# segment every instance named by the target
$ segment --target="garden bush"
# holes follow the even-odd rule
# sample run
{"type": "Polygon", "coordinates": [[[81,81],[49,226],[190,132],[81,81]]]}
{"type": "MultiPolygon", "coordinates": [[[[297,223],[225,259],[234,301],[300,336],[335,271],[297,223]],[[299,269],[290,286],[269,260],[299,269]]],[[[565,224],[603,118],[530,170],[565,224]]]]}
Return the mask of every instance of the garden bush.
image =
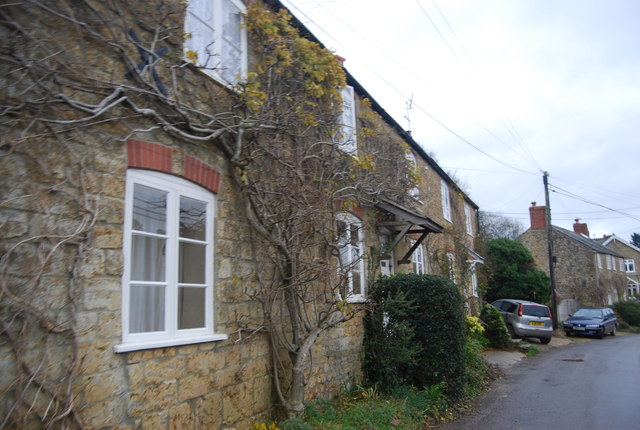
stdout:
{"type": "Polygon", "coordinates": [[[636,301],[630,301],[619,302],[613,305],[614,309],[622,319],[627,323],[632,326],[640,326],[640,303],[636,301]]]}
{"type": "Polygon", "coordinates": [[[397,274],[392,276],[379,279],[372,288],[370,296],[372,307],[365,318],[365,349],[364,372],[369,381],[377,385],[379,389],[388,392],[402,385],[411,385],[422,388],[444,383],[444,393],[453,399],[463,396],[466,381],[465,326],[462,299],[456,285],[447,278],[431,275],[397,274]]]}
{"type": "Polygon", "coordinates": [[[502,349],[509,347],[511,344],[511,340],[509,335],[503,318],[499,310],[489,304],[487,304],[482,307],[480,319],[485,323],[485,336],[488,340],[491,347],[502,349]]]}

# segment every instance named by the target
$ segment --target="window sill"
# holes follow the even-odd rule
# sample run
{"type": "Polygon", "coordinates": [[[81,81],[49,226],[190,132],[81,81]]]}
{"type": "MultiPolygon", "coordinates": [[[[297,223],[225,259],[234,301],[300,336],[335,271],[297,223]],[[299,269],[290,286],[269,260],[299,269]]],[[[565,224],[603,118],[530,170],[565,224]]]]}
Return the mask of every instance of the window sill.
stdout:
{"type": "Polygon", "coordinates": [[[347,299],[347,303],[354,304],[359,304],[368,303],[369,301],[367,298],[363,297],[352,297],[354,298],[349,298],[347,299]]]}
{"type": "Polygon", "coordinates": [[[219,341],[228,339],[227,334],[215,334],[207,336],[202,336],[187,338],[170,339],[147,342],[125,343],[114,346],[114,353],[120,353],[151,349],[179,346],[201,343],[219,341]]]}

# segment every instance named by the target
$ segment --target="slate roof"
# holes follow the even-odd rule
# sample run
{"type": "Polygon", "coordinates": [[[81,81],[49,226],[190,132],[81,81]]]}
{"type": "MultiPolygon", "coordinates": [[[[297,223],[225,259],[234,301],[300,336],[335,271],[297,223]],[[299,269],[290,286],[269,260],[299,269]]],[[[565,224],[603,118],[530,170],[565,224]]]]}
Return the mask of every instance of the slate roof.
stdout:
{"type": "Polygon", "coordinates": [[[574,232],[557,226],[552,226],[553,231],[557,232],[573,240],[590,249],[599,253],[606,254],[621,258],[624,258],[624,256],[610,249],[599,243],[595,240],[588,238],[583,235],[574,232]]]}

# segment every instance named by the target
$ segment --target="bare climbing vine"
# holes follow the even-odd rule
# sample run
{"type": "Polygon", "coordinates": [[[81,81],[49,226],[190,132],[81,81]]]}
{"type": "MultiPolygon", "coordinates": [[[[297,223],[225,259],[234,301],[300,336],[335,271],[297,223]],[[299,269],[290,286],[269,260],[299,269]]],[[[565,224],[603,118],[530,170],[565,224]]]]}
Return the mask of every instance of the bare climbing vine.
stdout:
{"type": "Polygon", "coordinates": [[[256,1],[247,9],[246,24],[251,46],[251,72],[231,91],[194,67],[195,53],[183,51],[185,3],[169,0],[139,2],[84,0],[47,2],[35,0],[21,0],[0,5],[0,151],[2,254],[0,265],[0,352],[12,357],[16,374],[2,377],[11,403],[5,406],[4,428],[37,421],[45,428],[83,428],[75,379],[78,374],[78,307],[85,294],[84,283],[91,278],[96,239],[92,234],[104,211],[119,210],[109,201],[103,201],[103,187],[90,172],[97,169],[118,179],[108,166],[96,166],[95,151],[122,153],[122,143],[134,136],[160,134],[179,141],[205,145],[228,162],[230,176],[243,197],[245,216],[254,233],[256,258],[263,269],[256,274],[258,288],[248,293],[262,304],[263,318],[247,329],[252,332],[267,331],[271,340],[278,402],[290,417],[301,414],[312,347],[323,332],[351,318],[357,310],[342,297],[347,275],[336,276],[338,250],[335,213],[357,207],[370,208],[383,196],[401,199],[417,180],[405,159],[406,145],[382,126],[382,120],[370,111],[366,99],[359,106],[358,156],[348,155],[336,143],[340,130],[336,120],[341,108],[340,89],[346,82],[339,60],[331,53],[300,35],[285,12],[274,12],[256,1]]]}

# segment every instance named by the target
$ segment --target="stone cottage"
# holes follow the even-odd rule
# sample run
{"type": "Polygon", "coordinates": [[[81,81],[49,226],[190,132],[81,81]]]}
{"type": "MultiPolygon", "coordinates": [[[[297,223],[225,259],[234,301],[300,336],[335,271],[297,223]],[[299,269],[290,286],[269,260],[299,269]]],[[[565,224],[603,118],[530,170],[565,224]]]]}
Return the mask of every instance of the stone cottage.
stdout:
{"type": "Polygon", "coordinates": [[[596,240],[604,246],[615,251],[624,256],[624,271],[627,277],[627,292],[629,296],[637,296],[640,292],[640,269],[637,264],[640,264],[640,249],[627,241],[614,234],[612,234],[596,240]]]}
{"type": "Polygon", "coordinates": [[[362,380],[362,317],[369,285],[378,275],[399,272],[433,273],[452,277],[461,288],[471,313],[478,305],[474,267],[483,261],[473,250],[479,208],[298,21],[287,17],[278,1],[204,0],[156,0],[141,2],[83,0],[76,2],[17,2],[1,7],[0,30],[7,44],[0,59],[2,106],[0,117],[0,339],[0,427],[36,428],[61,426],[112,429],[245,429],[271,418],[275,405],[302,408],[301,401],[331,395],[362,380]],[[302,386],[301,398],[287,394],[302,386]]]}
{"type": "MultiPolygon", "coordinates": [[[[622,255],[590,238],[587,224],[576,219],[572,231],[552,225],[554,268],[559,319],[563,320],[567,318],[568,314],[583,306],[606,306],[625,298],[626,285],[623,259],[622,255]]],[[[549,263],[545,206],[537,206],[535,202],[529,207],[531,227],[520,236],[519,240],[531,253],[538,268],[549,274],[549,263]]]]}

